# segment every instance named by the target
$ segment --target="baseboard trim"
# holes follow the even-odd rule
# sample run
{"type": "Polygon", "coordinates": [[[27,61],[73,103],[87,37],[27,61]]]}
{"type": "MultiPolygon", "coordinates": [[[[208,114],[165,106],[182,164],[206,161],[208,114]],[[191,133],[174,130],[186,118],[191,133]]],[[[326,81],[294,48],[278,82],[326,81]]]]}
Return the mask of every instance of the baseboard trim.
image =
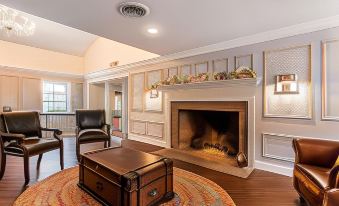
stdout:
{"type": "Polygon", "coordinates": [[[293,173],[293,168],[289,167],[287,167],[270,163],[265,162],[256,160],[255,163],[255,168],[258,169],[267,171],[283,175],[287,176],[292,177],[293,173]]]}
{"type": "Polygon", "coordinates": [[[128,134],[128,139],[131,140],[133,140],[149,144],[161,147],[166,147],[166,142],[163,141],[150,138],[149,137],[141,136],[131,133],[128,134]]]}

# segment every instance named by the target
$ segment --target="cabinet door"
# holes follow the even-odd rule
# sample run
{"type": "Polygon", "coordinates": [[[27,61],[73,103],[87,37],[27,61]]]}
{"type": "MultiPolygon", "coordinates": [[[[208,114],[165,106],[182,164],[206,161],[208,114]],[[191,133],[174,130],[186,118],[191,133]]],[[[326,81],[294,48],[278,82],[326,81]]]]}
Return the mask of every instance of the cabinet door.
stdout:
{"type": "Polygon", "coordinates": [[[10,76],[6,76],[2,75],[4,76],[0,76],[0,109],[2,112],[3,106],[9,106],[13,109],[11,110],[19,110],[19,79],[18,77],[10,76]]]}

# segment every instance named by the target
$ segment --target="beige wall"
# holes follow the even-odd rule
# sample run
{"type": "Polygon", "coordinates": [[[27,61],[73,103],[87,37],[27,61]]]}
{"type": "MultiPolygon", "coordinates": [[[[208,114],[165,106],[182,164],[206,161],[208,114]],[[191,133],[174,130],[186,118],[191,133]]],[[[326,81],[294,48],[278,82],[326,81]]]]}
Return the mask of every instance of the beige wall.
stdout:
{"type": "Polygon", "coordinates": [[[105,84],[89,84],[89,109],[105,109],[105,84]]]}
{"type": "Polygon", "coordinates": [[[0,65],[2,66],[18,68],[31,69],[43,71],[63,73],[74,74],[84,74],[109,68],[110,63],[114,61],[119,61],[119,65],[123,65],[148,59],[160,56],[140,49],[103,38],[99,37],[88,49],[84,57],[75,56],[57,52],[37,48],[0,40],[0,65]]]}
{"type": "Polygon", "coordinates": [[[30,69],[45,71],[62,73],[77,74],[83,74],[83,70],[84,64],[82,57],[74,56],[57,52],[31,47],[13,43],[0,40],[0,65],[10,67],[30,69]]]}
{"type": "Polygon", "coordinates": [[[158,57],[160,55],[155,54],[133,47],[103,38],[98,38],[88,49],[84,57],[85,74],[96,71],[109,68],[110,63],[114,61],[119,61],[119,65],[123,65],[152,58],[158,57]]]}

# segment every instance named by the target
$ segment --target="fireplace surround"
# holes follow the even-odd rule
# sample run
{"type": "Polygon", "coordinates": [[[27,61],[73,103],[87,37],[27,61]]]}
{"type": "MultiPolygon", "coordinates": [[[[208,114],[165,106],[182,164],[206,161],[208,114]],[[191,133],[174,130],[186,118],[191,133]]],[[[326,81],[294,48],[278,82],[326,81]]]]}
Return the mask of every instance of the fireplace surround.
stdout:
{"type": "Polygon", "coordinates": [[[248,138],[247,115],[248,106],[246,101],[173,101],[171,104],[171,147],[173,148],[192,152],[192,155],[197,155],[202,157],[210,155],[214,157],[227,160],[228,163],[234,166],[242,167],[247,166],[248,146],[248,138]]]}

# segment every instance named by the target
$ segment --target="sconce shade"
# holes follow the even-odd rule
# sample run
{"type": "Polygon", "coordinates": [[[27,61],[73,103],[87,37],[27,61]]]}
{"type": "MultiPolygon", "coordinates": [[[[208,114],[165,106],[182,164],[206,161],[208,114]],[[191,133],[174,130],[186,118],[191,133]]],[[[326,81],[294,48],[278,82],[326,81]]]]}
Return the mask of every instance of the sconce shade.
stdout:
{"type": "Polygon", "coordinates": [[[277,75],[276,78],[275,90],[275,94],[299,94],[299,88],[297,76],[296,74],[285,74],[283,75],[277,75]]]}

